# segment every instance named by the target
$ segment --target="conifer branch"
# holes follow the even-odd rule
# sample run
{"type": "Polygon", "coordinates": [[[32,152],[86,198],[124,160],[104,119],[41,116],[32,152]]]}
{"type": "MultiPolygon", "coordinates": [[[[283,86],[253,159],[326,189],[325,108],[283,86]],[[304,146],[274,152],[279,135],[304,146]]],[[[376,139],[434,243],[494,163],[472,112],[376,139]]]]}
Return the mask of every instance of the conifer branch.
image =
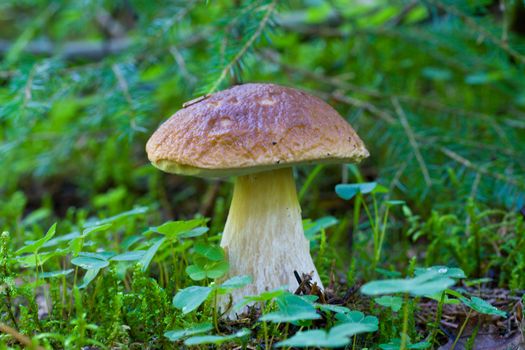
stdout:
{"type": "Polygon", "coordinates": [[[507,41],[500,39],[481,26],[474,20],[470,17],[466,15],[458,9],[456,7],[445,4],[438,0],[430,0],[430,4],[431,3],[449,13],[460,18],[467,26],[489,40],[498,47],[521,64],[525,64],[525,56],[521,54],[509,45],[507,41]]]}
{"type": "Polygon", "coordinates": [[[270,19],[277,5],[277,0],[273,0],[270,4],[267,5],[267,9],[265,14],[258,26],[257,29],[251,36],[236,55],[234,57],[222,70],[217,80],[213,84],[207,93],[212,93],[216,91],[227,75],[253,45],[255,41],[259,38],[270,19]]]}
{"type": "Polygon", "coordinates": [[[439,151],[451,159],[474,171],[494,178],[505,182],[513,185],[520,188],[525,188],[525,184],[520,181],[514,179],[499,173],[495,173],[487,170],[486,167],[480,166],[476,164],[455,152],[446,147],[438,147],[439,151]]]}
{"type": "Polygon", "coordinates": [[[413,149],[416,158],[420,166],[423,177],[427,186],[430,187],[432,183],[429,173],[428,168],[421,153],[416,137],[409,124],[405,113],[397,99],[392,98],[392,104],[393,104],[402,126],[408,138],[409,142],[413,149]]]}

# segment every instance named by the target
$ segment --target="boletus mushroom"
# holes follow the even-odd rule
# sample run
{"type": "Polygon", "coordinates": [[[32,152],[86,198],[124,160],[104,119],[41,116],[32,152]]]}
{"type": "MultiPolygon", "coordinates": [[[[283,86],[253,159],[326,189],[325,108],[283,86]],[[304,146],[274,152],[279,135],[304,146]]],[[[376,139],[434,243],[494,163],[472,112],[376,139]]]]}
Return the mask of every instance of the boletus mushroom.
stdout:
{"type": "Polygon", "coordinates": [[[253,277],[253,284],[232,293],[231,298],[234,304],[247,295],[254,295],[286,285],[292,292],[299,286],[293,271],[301,275],[310,274],[314,283],[323,288],[310,254],[309,243],[304,234],[299,204],[292,169],[294,165],[321,163],[353,163],[358,162],[369,155],[362,141],[350,125],[330,106],[318,98],[296,89],[272,84],[242,84],[190,102],[160,126],[147,142],[146,149],[150,160],[154,166],[168,173],[206,177],[236,176],[231,204],[221,241],[230,265],[228,276],[249,275],[253,277]]]}

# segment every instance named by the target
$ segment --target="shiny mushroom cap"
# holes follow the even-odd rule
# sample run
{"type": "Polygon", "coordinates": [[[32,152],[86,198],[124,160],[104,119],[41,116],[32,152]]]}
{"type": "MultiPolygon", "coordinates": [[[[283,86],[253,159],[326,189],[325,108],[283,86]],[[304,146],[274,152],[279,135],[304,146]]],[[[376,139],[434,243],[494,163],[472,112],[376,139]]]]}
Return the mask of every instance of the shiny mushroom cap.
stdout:
{"type": "Polygon", "coordinates": [[[302,164],[325,163],[356,163],[369,155],[362,141],[350,125],[329,105],[320,99],[302,91],[273,84],[242,84],[188,103],[159,127],[149,140],[146,146],[148,156],[153,165],[162,170],[171,173],[209,177],[234,176],[302,164]]]}

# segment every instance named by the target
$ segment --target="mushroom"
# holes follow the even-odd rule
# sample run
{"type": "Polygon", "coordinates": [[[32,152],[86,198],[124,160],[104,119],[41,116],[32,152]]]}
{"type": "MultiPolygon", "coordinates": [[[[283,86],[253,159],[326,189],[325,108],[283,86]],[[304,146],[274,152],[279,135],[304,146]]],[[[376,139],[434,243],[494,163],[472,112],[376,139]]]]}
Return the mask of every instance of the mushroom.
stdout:
{"type": "Polygon", "coordinates": [[[253,278],[252,284],[232,292],[231,298],[234,304],[247,295],[255,295],[265,291],[286,286],[293,292],[299,285],[293,273],[309,274],[318,287],[323,288],[310,254],[309,243],[304,234],[299,204],[292,169],[294,165],[321,163],[337,163],[358,162],[369,155],[362,141],[350,125],[330,106],[320,99],[302,91],[273,84],[243,84],[191,101],[158,128],[146,145],[148,156],[154,166],[168,173],[206,177],[236,176],[231,204],[221,241],[230,265],[228,276],[249,275],[253,278]]]}

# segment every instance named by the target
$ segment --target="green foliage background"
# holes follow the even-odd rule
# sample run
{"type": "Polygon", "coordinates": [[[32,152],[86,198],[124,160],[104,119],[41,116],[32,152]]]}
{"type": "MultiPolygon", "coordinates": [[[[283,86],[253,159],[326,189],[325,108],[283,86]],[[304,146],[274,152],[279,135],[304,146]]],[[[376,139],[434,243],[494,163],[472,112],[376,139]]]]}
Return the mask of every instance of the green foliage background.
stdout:
{"type": "Polygon", "coordinates": [[[20,188],[30,188],[39,195],[34,204],[62,189],[49,190],[49,182],[68,187],[81,207],[90,196],[121,184],[136,194],[156,194],[146,185],[161,176],[148,166],[143,149],[144,142],[159,123],[180,108],[182,102],[237,82],[270,81],[313,91],[330,102],[355,126],[373,155],[363,166],[368,178],[377,178],[393,187],[427,214],[432,206],[454,210],[469,196],[488,204],[508,208],[523,205],[523,107],[525,103],[523,71],[523,38],[510,30],[513,2],[509,0],[503,13],[490,2],[402,2],[265,2],[169,2],[152,5],[142,1],[117,3],[94,1],[61,3],[44,1],[3,2],[2,35],[11,45],[4,47],[0,108],[2,147],[2,170],[0,184],[6,197],[20,188]],[[114,14],[114,42],[124,42],[123,49],[112,55],[104,45],[110,35],[101,18],[114,14]],[[36,51],[38,43],[50,45],[50,55],[29,55],[27,51],[36,51]],[[99,51],[83,53],[73,45],[92,44],[99,51]]]}
{"type": "MultiPolygon", "coordinates": [[[[525,244],[523,221],[516,212],[525,204],[525,46],[522,0],[425,0],[417,1],[393,0],[183,1],[97,0],[83,1],[5,0],[0,3],[0,229],[11,232],[10,249],[19,248],[24,241],[40,238],[57,219],[61,235],[78,229],[91,220],[112,216],[139,206],[148,208],[113,232],[114,242],[98,237],[91,246],[119,251],[125,248],[119,244],[147,227],[172,219],[189,219],[199,213],[210,218],[210,233],[220,233],[226,215],[232,186],[229,180],[209,181],[163,174],[149,165],[144,149],[145,142],[158,125],[191,99],[241,82],[272,82],[306,90],[328,101],[354,126],[372,155],[358,167],[338,166],[296,169],[304,217],[316,219],[331,214],[340,221],[327,235],[332,248],[317,243],[317,264],[323,264],[326,279],[332,260],[350,280],[363,278],[369,249],[369,227],[366,216],[335,196],[334,185],[341,182],[377,181],[390,190],[385,198],[406,200],[404,210],[393,210],[388,229],[383,267],[405,269],[409,257],[416,256],[421,265],[446,264],[461,266],[470,277],[493,277],[496,285],[513,289],[524,288],[525,260],[520,252],[525,244]]],[[[161,318],[167,328],[181,320],[169,310],[169,301],[178,286],[161,279],[160,286],[136,270],[123,287],[121,270],[106,273],[98,285],[113,285],[116,293],[131,292],[124,298],[134,308],[128,323],[154,328],[161,318]],[[146,321],[140,316],[151,311],[139,295],[145,290],[162,305],[146,321]]],[[[117,320],[103,320],[116,343],[126,338],[117,320]]],[[[124,301],[102,292],[99,313],[94,305],[90,312],[102,315],[103,307],[124,301]]],[[[155,259],[154,277],[159,278],[170,253],[165,252],[155,259]]],[[[152,336],[147,330],[134,328],[133,339],[144,342],[152,336]]],[[[26,303],[26,315],[37,306],[26,303]]],[[[161,337],[164,329],[151,331],[161,337]]]]}

